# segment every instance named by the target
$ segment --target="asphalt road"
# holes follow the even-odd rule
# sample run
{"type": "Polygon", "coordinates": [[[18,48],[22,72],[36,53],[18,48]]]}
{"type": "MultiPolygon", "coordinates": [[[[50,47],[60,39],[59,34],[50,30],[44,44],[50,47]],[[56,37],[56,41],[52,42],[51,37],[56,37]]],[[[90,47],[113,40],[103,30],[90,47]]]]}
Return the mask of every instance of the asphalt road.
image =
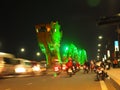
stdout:
{"type": "Polygon", "coordinates": [[[81,70],[71,77],[66,76],[65,72],[60,75],[55,77],[54,75],[47,75],[39,76],[29,77],[31,76],[27,77],[26,76],[24,77],[18,77],[12,78],[0,79],[0,90],[116,90],[112,85],[111,81],[109,80],[111,79],[107,79],[104,81],[95,81],[95,73],[91,73],[91,72],[87,74],[84,74],[82,70],[81,70]]]}

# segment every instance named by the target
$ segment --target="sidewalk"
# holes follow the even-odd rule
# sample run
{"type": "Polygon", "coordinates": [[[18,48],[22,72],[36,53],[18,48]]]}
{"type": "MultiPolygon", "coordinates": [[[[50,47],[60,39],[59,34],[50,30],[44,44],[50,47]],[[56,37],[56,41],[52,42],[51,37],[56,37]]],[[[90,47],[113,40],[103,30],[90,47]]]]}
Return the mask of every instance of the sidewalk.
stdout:
{"type": "Polygon", "coordinates": [[[110,70],[106,70],[106,71],[110,77],[111,78],[120,86],[120,68],[111,68],[110,70]]]}

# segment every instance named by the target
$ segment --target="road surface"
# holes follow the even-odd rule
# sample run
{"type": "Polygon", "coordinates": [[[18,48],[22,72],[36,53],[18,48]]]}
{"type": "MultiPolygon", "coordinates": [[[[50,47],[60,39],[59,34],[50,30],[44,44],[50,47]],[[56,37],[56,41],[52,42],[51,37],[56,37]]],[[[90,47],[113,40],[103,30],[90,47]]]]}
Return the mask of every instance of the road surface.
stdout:
{"type": "Polygon", "coordinates": [[[118,90],[113,86],[111,85],[113,85],[110,80],[111,79],[107,79],[104,81],[95,81],[95,73],[91,73],[91,72],[84,74],[82,70],[81,70],[71,77],[66,76],[65,72],[60,75],[55,77],[54,75],[35,76],[33,77],[34,76],[30,77],[32,76],[26,77],[15,77],[3,79],[0,79],[0,90],[118,90]]]}

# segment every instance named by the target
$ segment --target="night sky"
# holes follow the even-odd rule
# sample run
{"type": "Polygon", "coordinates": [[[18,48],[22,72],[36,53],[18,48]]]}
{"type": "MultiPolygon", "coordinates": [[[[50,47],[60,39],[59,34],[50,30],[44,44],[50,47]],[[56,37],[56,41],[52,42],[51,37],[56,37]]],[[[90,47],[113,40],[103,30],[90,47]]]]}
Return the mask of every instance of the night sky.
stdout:
{"type": "Polygon", "coordinates": [[[26,52],[27,58],[32,59],[34,58],[34,53],[39,50],[38,47],[37,39],[35,30],[35,26],[36,24],[49,23],[52,21],[58,21],[61,26],[61,30],[63,31],[63,35],[61,44],[63,45],[66,43],[74,43],[77,47],[86,49],[88,55],[88,59],[94,59],[96,56],[97,49],[97,45],[98,41],[97,40],[97,36],[102,34],[102,35],[108,37],[106,38],[114,37],[116,26],[109,26],[101,27],[96,25],[97,20],[101,17],[104,16],[110,16],[120,12],[120,0],[18,0],[14,1],[10,0],[1,0],[0,9],[0,51],[13,53],[17,55],[18,52],[21,47],[25,47],[26,48],[26,52]]]}

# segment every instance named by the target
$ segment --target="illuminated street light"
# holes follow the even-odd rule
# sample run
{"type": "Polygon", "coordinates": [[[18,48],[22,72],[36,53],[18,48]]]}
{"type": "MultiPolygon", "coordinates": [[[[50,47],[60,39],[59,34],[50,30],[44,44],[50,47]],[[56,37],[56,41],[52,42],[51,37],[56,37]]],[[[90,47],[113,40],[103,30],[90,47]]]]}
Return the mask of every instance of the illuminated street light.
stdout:
{"type": "Polygon", "coordinates": [[[103,37],[102,36],[98,36],[98,39],[102,39],[103,37]]]}
{"type": "Polygon", "coordinates": [[[98,60],[100,57],[98,54],[97,56],[98,60]]]}
{"type": "Polygon", "coordinates": [[[98,49],[98,52],[100,52],[100,49],[98,49]]]}
{"type": "Polygon", "coordinates": [[[98,47],[101,47],[101,44],[98,44],[98,47]]]}
{"type": "Polygon", "coordinates": [[[101,35],[99,36],[98,37],[99,42],[98,47],[99,47],[98,50],[97,51],[99,55],[97,55],[97,59],[100,60],[101,56],[100,55],[101,51],[100,53],[101,50],[99,49],[101,46],[101,44],[100,43],[103,38],[103,36],[101,35]]]}
{"type": "Polygon", "coordinates": [[[22,47],[20,51],[23,52],[26,50],[23,48],[22,47]]]}
{"type": "Polygon", "coordinates": [[[39,56],[40,56],[40,52],[37,52],[36,55],[39,56]]]}
{"type": "Polygon", "coordinates": [[[110,58],[110,50],[107,50],[107,57],[110,58]]]}
{"type": "Polygon", "coordinates": [[[25,56],[25,48],[21,47],[23,48],[20,48],[18,54],[17,52],[17,57],[19,57],[24,58],[25,56]]]}

